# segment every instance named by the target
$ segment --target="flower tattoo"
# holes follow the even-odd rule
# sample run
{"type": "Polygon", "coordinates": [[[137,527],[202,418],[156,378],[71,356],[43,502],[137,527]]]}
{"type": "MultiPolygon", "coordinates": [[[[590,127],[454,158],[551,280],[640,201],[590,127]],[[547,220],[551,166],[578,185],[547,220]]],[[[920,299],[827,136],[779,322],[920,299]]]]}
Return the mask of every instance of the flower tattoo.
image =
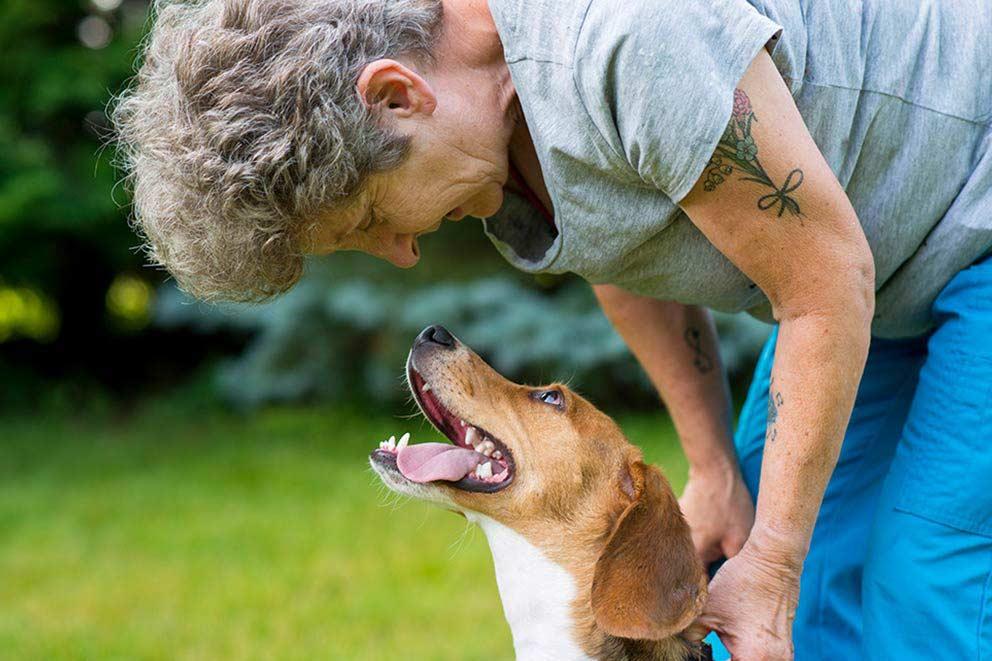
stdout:
{"type": "Polygon", "coordinates": [[[793,169],[787,176],[782,186],[777,186],[767,174],[758,157],[758,148],[751,131],[752,124],[757,121],[749,98],[743,90],[735,89],[731,119],[706,167],[703,186],[705,191],[713,191],[731,175],[735,168],[741,173],[743,180],[758,183],[773,191],[758,198],[757,205],[760,210],[777,210],[777,216],[781,218],[787,210],[794,216],[803,216],[799,204],[792,195],[802,184],[804,176],[801,169],[793,169]]]}
{"type": "Polygon", "coordinates": [[[757,147],[752,137],[748,135],[745,139],[737,141],[736,146],[736,160],[746,162],[755,160],[757,155],[757,147]]]}
{"type": "Polygon", "coordinates": [[[744,118],[753,113],[752,111],[749,97],[741,89],[734,89],[733,117],[738,118],[744,118]]]}

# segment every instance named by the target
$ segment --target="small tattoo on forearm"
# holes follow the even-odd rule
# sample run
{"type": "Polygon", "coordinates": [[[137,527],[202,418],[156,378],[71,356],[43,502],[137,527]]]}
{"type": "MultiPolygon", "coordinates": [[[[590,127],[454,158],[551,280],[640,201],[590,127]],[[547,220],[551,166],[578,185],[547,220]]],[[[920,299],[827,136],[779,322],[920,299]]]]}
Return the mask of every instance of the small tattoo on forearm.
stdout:
{"type": "Polygon", "coordinates": [[[794,216],[803,216],[799,204],[792,195],[803,183],[804,173],[798,168],[791,170],[781,187],[776,185],[767,174],[758,157],[758,147],[752,135],[751,127],[757,120],[749,98],[743,90],[735,89],[732,117],[714,153],[706,167],[706,178],[703,185],[705,191],[713,191],[733,173],[735,168],[742,176],[742,180],[757,183],[773,190],[757,199],[757,207],[763,211],[777,208],[777,216],[781,217],[787,210],[794,216]]]}
{"type": "Polygon", "coordinates": [[[694,351],[693,364],[700,373],[704,374],[712,370],[713,366],[713,361],[702,347],[700,331],[695,326],[690,326],[685,329],[684,337],[685,341],[694,351]]]}
{"type": "Polygon", "coordinates": [[[777,420],[780,407],[785,403],[780,391],[776,391],[772,388],[773,379],[770,384],[767,412],[766,432],[767,442],[774,442],[777,437],[777,420]]]}

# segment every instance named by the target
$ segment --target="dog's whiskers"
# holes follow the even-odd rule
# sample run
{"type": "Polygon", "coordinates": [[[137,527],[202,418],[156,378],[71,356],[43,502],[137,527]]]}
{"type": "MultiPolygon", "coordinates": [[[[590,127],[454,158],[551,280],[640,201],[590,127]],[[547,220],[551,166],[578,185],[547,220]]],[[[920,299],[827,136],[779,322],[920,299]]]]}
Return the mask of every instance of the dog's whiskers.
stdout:
{"type": "Polygon", "coordinates": [[[470,534],[474,534],[475,529],[475,525],[467,521],[466,520],[462,533],[453,541],[448,545],[449,559],[453,559],[462,549],[466,540],[470,534]]]}
{"type": "Polygon", "coordinates": [[[372,482],[369,486],[375,486],[379,494],[379,507],[384,509],[389,508],[391,512],[395,512],[398,506],[403,504],[404,500],[412,500],[412,497],[406,496],[391,489],[382,481],[372,467],[368,469],[372,474],[372,482]]]}

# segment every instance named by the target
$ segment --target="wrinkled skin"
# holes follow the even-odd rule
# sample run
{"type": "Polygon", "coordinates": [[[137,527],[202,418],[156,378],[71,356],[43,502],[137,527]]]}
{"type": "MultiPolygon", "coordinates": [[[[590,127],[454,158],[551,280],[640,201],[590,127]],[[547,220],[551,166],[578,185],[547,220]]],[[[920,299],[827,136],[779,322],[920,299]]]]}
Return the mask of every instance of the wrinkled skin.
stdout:
{"type": "Polygon", "coordinates": [[[789,562],[772,560],[775,554],[760,551],[760,542],[749,540],[738,554],[724,564],[710,583],[710,597],[702,614],[690,630],[689,637],[699,639],[711,630],[716,631],[729,649],[733,650],[733,661],[786,661],[793,658],[791,632],[798,604],[801,567],[789,562]]]}

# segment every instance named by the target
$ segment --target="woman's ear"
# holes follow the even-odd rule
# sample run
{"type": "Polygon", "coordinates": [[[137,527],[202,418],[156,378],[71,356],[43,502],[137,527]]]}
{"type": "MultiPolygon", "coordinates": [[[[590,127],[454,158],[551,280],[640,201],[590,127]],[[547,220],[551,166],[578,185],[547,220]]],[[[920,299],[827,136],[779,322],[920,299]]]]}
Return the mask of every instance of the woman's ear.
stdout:
{"type": "Polygon", "coordinates": [[[356,84],[357,91],[367,107],[377,112],[390,113],[397,117],[406,118],[419,114],[430,115],[436,110],[437,99],[430,85],[416,72],[400,62],[390,59],[379,59],[367,65],[362,71],[356,84]]]}
{"type": "Polygon", "coordinates": [[[701,612],[706,596],[706,582],[701,563],[692,544],[690,533],[670,486],[657,468],[635,461],[622,470],[618,490],[632,500],[621,515],[595,567],[591,598],[595,621],[607,634],[628,639],[660,640],[682,632],[701,612]]]}

